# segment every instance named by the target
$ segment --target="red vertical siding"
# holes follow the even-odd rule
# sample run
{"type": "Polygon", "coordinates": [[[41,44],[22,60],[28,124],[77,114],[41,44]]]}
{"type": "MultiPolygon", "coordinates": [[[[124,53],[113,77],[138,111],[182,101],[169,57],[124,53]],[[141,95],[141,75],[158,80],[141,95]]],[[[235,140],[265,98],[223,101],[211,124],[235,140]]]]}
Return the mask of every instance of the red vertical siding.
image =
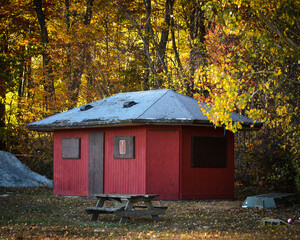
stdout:
{"type": "Polygon", "coordinates": [[[171,200],[175,200],[179,199],[179,151],[179,131],[161,131],[163,130],[157,131],[151,130],[147,132],[147,181],[146,186],[148,194],[160,194],[159,199],[171,200]]]}
{"type": "Polygon", "coordinates": [[[54,132],[54,185],[53,190],[54,194],[73,195],[88,195],[88,135],[86,130],[62,130],[54,132]],[[62,159],[62,138],[81,138],[81,159],[62,159]]]}
{"type": "Polygon", "coordinates": [[[207,198],[233,198],[234,162],[233,134],[226,131],[227,143],[227,168],[191,168],[191,136],[223,136],[225,131],[221,128],[216,129],[212,127],[166,126],[133,126],[131,127],[119,127],[55,131],[54,136],[54,194],[73,195],[88,195],[88,186],[89,132],[104,132],[105,141],[104,146],[104,193],[133,194],[157,193],[161,195],[161,199],[178,199],[207,198]],[[113,136],[135,136],[135,159],[113,159],[113,136]],[[62,138],[81,138],[81,159],[62,159],[62,138]]]}
{"type": "Polygon", "coordinates": [[[234,198],[234,144],[234,137],[233,133],[226,131],[227,145],[227,168],[191,168],[191,136],[224,136],[224,128],[202,127],[183,127],[182,134],[182,155],[181,170],[182,168],[181,177],[181,193],[180,195],[181,199],[202,198],[234,198]]]}
{"type": "Polygon", "coordinates": [[[105,161],[104,166],[105,170],[104,175],[104,192],[108,194],[112,193],[119,194],[145,194],[145,182],[146,162],[145,158],[146,136],[146,132],[145,127],[116,127],[114,128],[105,129],[105,161]],[[113,136],[135,136],[135,159],[113,159],[113,136]]]}

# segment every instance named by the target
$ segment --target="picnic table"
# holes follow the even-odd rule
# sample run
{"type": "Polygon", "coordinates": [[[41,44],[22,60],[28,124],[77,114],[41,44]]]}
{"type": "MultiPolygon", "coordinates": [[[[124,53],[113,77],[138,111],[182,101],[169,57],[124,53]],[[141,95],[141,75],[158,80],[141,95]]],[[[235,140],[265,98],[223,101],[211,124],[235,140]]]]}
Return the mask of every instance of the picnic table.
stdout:
{"type": "Polygon", "coordinates": [[[129,218],[132,217],[148,216],[152,216],[153,220],[160,221],[158,216],[166,213],[167,207],[163,206],[153,206],[152,200],[156,197],[160,195],[152,194],[145,195],[139,194],[95,194],[94,197],[98,199],[97,203],[95,207],[89,207],[85,209],[88,214],[92,214],[91,221],[97,221],[99,214],[114,214],[121,217],[120,223],[126,223],[129,218]],[[106,202],[111,202],[112,207],[108,207],[104,206],[106,202]],[[138,203],[142,203],[144,205],[135,205],[138,203]]]}

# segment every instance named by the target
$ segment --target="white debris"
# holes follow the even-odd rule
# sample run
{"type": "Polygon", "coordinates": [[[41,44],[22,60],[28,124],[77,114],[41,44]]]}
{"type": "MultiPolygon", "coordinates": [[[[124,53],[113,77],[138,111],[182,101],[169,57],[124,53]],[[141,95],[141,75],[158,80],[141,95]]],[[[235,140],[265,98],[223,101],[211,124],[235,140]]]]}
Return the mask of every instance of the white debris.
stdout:
{"type": "Polygon", "coordinates": [[[12,154],[4,151],[0,151],[0,187],[35,187],[42,186],[53,187],[53,181],[30,170],[27,166],[23,164],[12,154]]]}
{"type": "Polygon", "coordinates": [[[7,197],[11,194],[2,194],[4,195],[0,195],[1,198],[7,197]]]}

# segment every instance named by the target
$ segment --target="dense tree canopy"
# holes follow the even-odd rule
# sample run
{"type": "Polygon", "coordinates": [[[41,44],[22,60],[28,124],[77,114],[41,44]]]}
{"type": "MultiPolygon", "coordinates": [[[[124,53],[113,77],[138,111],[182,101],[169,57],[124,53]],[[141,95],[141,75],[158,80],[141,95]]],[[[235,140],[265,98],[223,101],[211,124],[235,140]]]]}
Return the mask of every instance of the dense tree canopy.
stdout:
{"type": "Polygon", "coordinates": [[[87,0],[83,1],[71,0],[3,0],[0,7],[0,130],[0,148],[19,153],[37,156],[37,151],[42,160],[50,161],[51,152],[48,135],[27,132],[24,127],[29,122],[123,91],[169,88],[208,102],[212,109],[205,114],[218,126],[223,126],[235,132],[241,128],[240,124],[233,124],[228,113],[234,111],[264,122],[264,128],[257,134],[251,134],[251,140],[246,145],[241,133],[237,133],[237,144],[239,152],[237,159],[244,163],[251,159],[255,159],[250,165],[246,163],[249,175],[261,175],[256,169],[269,169],[260,179],[287,181],[300,184],[299,155],[299,42],[300,23],[299,2],[290,0],[251,1],[247,0],[141,0],[137,1],[125,0],[87,0]]]}

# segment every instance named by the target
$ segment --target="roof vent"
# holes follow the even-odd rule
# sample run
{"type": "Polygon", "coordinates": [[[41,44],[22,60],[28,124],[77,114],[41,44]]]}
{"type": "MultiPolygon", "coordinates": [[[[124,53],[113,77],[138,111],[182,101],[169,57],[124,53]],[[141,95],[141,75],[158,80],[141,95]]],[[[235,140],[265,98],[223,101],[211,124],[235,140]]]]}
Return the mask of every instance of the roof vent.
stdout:
{"type": "Polygon", "coordinates": [[[93,108],[93,106],[89,104],[85,105],[81,107],[80,106],[80,111],[86,111],[92,108],[93,108]]]}
{"type": "Polygon", "coordinates": [[[125,108],[129,108],[137,104],[135,101],[126,101],[128,102],[124,102],[123,107],[125,108]]]}

